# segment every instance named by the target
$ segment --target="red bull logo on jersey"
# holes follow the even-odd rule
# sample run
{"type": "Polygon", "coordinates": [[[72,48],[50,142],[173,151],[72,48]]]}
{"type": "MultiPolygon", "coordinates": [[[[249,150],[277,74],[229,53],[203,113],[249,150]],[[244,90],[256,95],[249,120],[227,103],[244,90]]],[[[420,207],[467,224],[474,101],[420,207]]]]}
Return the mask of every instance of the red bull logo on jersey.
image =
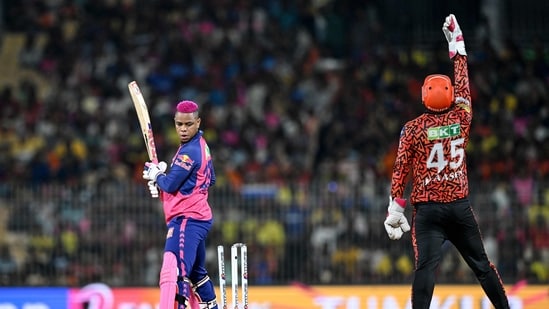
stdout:
{"type": "Polygon", "coordinates": [[[194,164],[194,160],[193,160],[186,154],[182,154],[184,155],[178,155],[174,162],[174,164],[179,166],[185,169],[186,170],[190,170],[193,164],[194,164]]]}

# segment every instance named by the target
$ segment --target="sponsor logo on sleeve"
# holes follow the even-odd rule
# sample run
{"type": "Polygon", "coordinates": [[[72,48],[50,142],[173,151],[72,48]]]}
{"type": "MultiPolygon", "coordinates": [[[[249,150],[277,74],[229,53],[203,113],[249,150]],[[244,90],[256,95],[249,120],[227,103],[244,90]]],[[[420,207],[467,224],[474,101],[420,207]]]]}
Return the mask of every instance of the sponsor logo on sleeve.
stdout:
{"type": "Polygon", "coordinates": [[[193,161],[187,154],[181,154],[183,155],[178,155],[176,159],[174,160],[174,164],[181,167],[187,171],[191,169],[194,163],[194,159],[193,161]]]}

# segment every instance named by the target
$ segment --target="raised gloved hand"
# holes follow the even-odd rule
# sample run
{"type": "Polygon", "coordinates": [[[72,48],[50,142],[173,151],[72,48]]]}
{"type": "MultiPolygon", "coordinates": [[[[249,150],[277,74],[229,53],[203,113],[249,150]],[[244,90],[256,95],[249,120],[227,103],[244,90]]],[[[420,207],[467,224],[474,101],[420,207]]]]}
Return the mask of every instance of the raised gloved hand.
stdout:
{"type": "Polygon", "coordinates": [[[162,161],[157,164],[150,162],[146,162],[144,168],[143,175],[143,179],[150,180],[154,182],[156,182],[158,176],[166,171],[167,167],[167,163],[163,161],[162,161]]]}
{"type": "Polygon", "coordinates": [[[158,187],[157,187],[155,182],[151,180],[148,183],[148,187],[150,194],[152,198],[158,198],[159,196],[159,192],[158,187]]]}
{"type": "Polygon", "coordinates": [[[405,216],[404,217],[404,212],[406,205],[406,200],[401,198],[397,198],[393,199],[390,197],[387,216],[384,222],[385,229],[388,235],[391,240],[397,240],[401,238],[404,233],[410,231],[410,226],[405,216]]]}
{"type": "Polygon", "coordinates": [[[448,42],[449,54],[450,60],[457,54],[463,55],[467,55],[465,48],[464,40],[462,32],[456,18],[453,14],[448,15],[445,20],[443,24],[442,30],[448,42]]]}

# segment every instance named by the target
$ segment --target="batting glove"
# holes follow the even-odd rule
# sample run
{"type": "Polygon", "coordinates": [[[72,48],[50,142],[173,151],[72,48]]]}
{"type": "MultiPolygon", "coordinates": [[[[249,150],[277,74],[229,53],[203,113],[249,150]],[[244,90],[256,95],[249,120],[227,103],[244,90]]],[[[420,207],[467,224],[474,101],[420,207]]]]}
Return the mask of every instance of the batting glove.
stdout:
{"type": "Polygon", "coordinates": [[[390,197],[387,216],[384,222],[385,229],[388,235],[391,240],[397,240],[401,238],[404,233],[410,231],[410,226],[405,216],[404,217],[404,212],[406,205],[406,199],[397,198],[393,199],[390,197]]]}
{"type": "Polygon", "coordinates": [[[450,60],[457,54],[463,55],[467,55],[465,48],[464,40],[462,32],[456,18],[453,14],[448,15],[445,20],[443,24],[442,30],[448,42],[449,54],[450,60]]]}
{"type": "Polygon", "coordinates": [[[150,194],[152,198],[158,198],[159,196],[159,192],[158,187],[157,187],[155,182],[151,180],[148,183],[148,187],[150,194]]]}
{"type": "Polygon", "coordinates": [[[143,175],[143,179],[148,180],[152,180],[150,181],[156,182],[158,176],[166,172],[167,166],[166,162],[162,161],[157,164],[150,162],[146,162],[144,168],[143,175]]]}

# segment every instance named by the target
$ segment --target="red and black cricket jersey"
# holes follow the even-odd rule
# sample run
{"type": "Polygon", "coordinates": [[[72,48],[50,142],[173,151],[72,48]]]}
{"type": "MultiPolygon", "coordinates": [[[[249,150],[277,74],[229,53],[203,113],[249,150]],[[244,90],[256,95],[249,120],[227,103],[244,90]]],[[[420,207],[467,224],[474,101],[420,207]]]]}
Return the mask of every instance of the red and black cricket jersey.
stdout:
{"type": "Polygon", "coordinates": [[[425,113],[406,123],[402,129],[400,137],[397,155],[393,169],[391,188],[391,197],[403,197],[408,177],[411,172],[412,184],[412,190],[410,200],[412,204],[423,202],[450,202],[467,196],[469,191],[468,184],[465,150],[469,140],[469,135],[472,118],[472,109],[466,56],[456,55],[454,59],[454,80],[455,102],[449,111],[440,114],[432,113],[425,113]]]}

